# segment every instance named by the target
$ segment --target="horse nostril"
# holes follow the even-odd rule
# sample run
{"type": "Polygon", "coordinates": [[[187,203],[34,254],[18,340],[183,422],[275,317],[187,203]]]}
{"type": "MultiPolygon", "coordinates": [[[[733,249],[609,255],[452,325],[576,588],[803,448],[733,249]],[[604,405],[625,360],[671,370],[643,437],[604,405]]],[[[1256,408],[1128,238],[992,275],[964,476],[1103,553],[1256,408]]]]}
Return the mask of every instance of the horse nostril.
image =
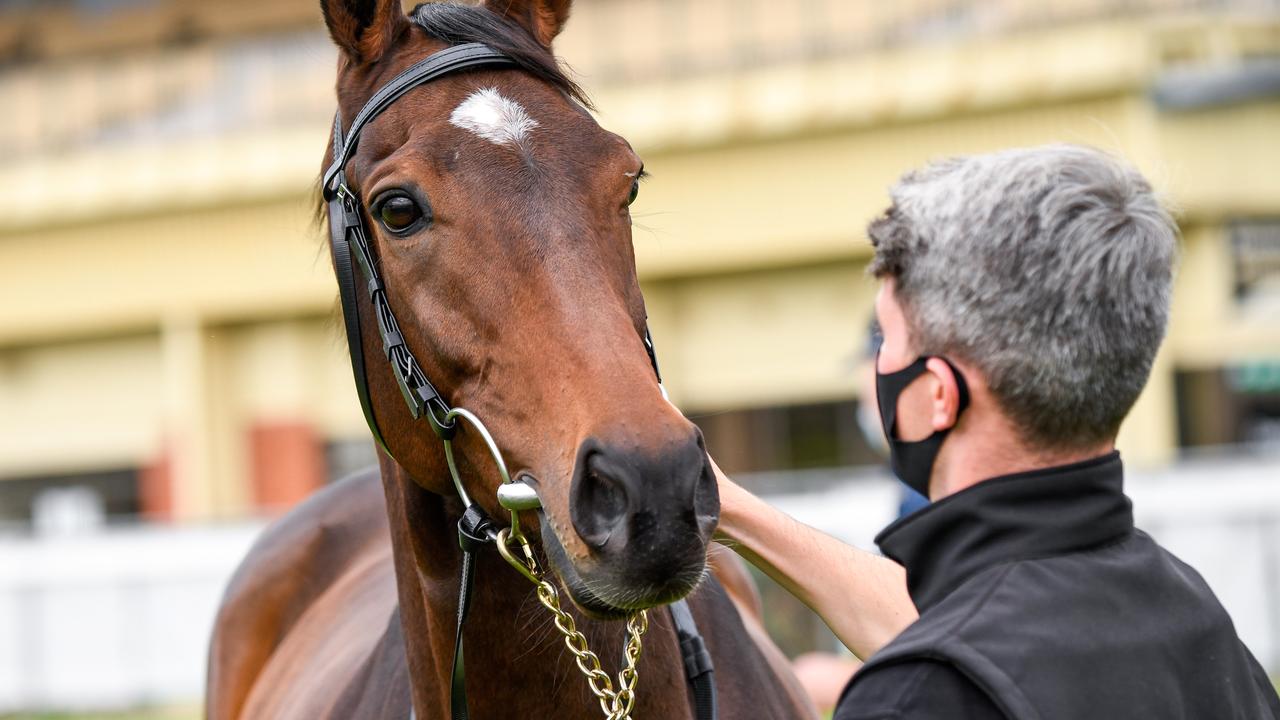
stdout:
{"type": "Polygon", "coordinates": [[[702,536],[709,538],[714,531],[719,520],[720,504],[718,490],[718,484],[709,463],[706,461],[695,484],[693,510],[693,521],[702,536]]]}
{"type": "Polygon", "coordinates": [[[649,450],[609,446],[593,438],[587,439],[580,448],[571,484],[569,514],[574,530],[592,553],[632,565],[649,563],[660,571],[671,558],[697,555],[711,535],[718,519],[719,501],[715,479],[708,460],[695,436],[680,444],[674,443],[649,450]]]}
{"type": "Polygon", "coordinates": [[[591,486],[594,490],[594,496],[591,500],[595,512],[603,518],[619,519],[625,509],[625,492],[615,483],[592,473],[592,481],[591,486]]]}
{"type": "Polygon", "coordinates": [[[582,540],[595,549],[600,549],[606,544],[625,517],[628,499],[625,489],[621,483],[592,467],[589,460],[588,465],[575,479],[571,509],[571,521],[582,540]]]}

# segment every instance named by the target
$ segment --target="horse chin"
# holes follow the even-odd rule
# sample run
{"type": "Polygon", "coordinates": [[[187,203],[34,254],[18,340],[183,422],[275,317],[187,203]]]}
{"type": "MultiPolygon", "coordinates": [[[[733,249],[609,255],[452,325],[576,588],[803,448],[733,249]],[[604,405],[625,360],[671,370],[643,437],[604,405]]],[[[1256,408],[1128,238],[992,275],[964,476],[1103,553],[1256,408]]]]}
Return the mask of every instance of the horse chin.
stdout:
{"type": "Polygon", "coordinates": [[[665,585],[654,592],[627,592],[625,597],[601,597],[602,593],[593,587],[594,583],[584,579],[576,566],[569,558],[557,535],[544,518],[542,522],[542,545],[550,567],[555,572],[573,604],[589,617],[599,620],[621,620],[629,617],[640,611],[678,601],[692,592],[706,575],[705,559],[701,566],[676,575],[685,578],[665,585]]]}

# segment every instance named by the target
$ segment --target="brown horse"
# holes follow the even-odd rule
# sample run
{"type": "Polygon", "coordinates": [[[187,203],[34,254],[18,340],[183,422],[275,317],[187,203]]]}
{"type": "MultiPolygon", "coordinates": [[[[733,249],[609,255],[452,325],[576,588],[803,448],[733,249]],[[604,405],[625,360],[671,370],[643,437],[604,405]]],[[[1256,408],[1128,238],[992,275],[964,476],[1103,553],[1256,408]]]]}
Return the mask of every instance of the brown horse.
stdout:
{"type": "MultiPolygon", "coordinates": [[[[412,91],[367,126],[347,168],[347,185],[363,200],[371,242],[402,331],[434,384],[456,405],[468,407],[488,424],[515,476],[536,489],[543,507],[525,528],[572,602],[568,608],[608,669],[622,657],[626,615],[686,596],[713,658],[722,718],[800,718],[814,715],[783,657],[763,632],[755,593],[737,558],[708,544],[719,511],[716,488],[697,429],[663,398],[642,341],[646,319],[634,265],[629,210],[643,166],[625,140],[600,128],[552,57],[551,43],[568,17],[570,0],[490,0],[479,5],[425,3],[406,16],[397,0],[321,0],[324,18],[340,52],[337,92],[344,127],[376,90],[406,67],[450,45],[480,41],[516,60],[517,67],[459,72],[412,91]]],[[[208,718],[375,718],[432,720],[449,716],[449,686],[461,559],[456,528],[462,510],[436,436],[407,412],[388,366],[372,363],[367,373],[372,407],[388,446],[379,466],[320,492],[270,528],[246,558],[227,590],[212,639],[207,694],[208,718]]],[[[466,636],[466,684],[473,718],[599,718],[600,708],[526,580],[489,548],[477,559],[477,581],[466,636]]],[[[694,717],[671,616],[655,608],[644,644],[634,717],[665,720],[694,717]]],[[[505,517],[494,496],[499,480],[482,439],[464,429],[455,441],[466,492],[494,518],[505,517]]],[[[363,332],[364,357],[380,358],[382,350],[375,332],[363,332]]],[[[362,327],[376,327],[367,298],[361,298],[362,327]]]]}

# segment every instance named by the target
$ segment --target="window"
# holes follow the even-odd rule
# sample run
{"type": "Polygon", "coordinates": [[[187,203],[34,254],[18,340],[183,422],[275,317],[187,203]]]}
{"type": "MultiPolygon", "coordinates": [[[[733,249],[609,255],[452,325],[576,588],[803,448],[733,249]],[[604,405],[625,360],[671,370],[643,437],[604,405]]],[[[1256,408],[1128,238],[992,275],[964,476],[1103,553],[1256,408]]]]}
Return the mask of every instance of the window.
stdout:
{"type": "MultiPolygon", "coordinates": [[[[883,463],[883,459],[871,446],[858,422],[858,400],[844,400],[832,402],[694,414],[689,417],[702,429],[708,450],[722,468],[731,474],[876,465],[883,463]]],[[[785,491],[789,488],[752,487],[757,491],[785,491]]],[[[877,425],[872,431],[880,432],[877,425]]]]}
{"type": "Polygon", "coordinates": [[[1238,222],[1231,225],[1231,248],[1235,278],[1235,296],[1239,302],[1248,302],[1261,298],[1280,299],[1280,219],[1238,222]]]}
{"type": "Polygon", "coordinates": [[[1241,444],[1272,444],[1280,446],[1280,360],[1242,363],[1225,368],[1180,371],[1176,380],[1180,443],[1183,447],[1202,447],[1241,444]]]}
{"type": "Polygon", "coordinates": [[[140,512],[139,474],[136,469],[120,469],[77,474],[24,477],[0,480],[0,528],[28,530],[35,526],[52,524],[63,527],[88,523],[136,518],[140,512]]]}

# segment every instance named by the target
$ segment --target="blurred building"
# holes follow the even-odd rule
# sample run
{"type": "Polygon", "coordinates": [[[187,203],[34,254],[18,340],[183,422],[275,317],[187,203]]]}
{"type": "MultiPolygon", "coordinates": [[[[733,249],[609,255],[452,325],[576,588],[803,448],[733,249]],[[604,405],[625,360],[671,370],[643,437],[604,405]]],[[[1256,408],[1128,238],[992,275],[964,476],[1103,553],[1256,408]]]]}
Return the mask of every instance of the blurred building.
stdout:
{"type": "MultiPolygon", "coordinates": [[[[596,99],[602,124],[629,137],[653,174],[635,207],[637,259],[664,373],[674,400],[702,426],[721,465],[744,473],[788,512],[847,540],[864,544],[891,512],[892,486],[854,481],[847,467],[879,462],[863,442],[854,411],[874,284],[866,278],[865,223],[887,205],[887,188],[903,171],[937,157],[1055,141],[1090,143],[1137,162],[1179,211],[1184,246],[1169,340],[1121,440],[1142,525],[1203,572],[1232,612],[1241,634],[1273,673],[1280,667],[1280,515],[1273,459],[1234,463],[1224,459],[1280,447],[1280,0],[579,0],[558,48],[596,99]]],[[[201,526],[186,521],[271,513],[373,457],[353,391],[314,191],[333,110],[334,51],[320,23],[317,0],[0,0],[0,558],[0,709],[134,706],[195,699],[200,693],[205,638],[224,578],[260,527],[259,521],[201,526]],[[83,533],[107,520],[183,521],[83,533]]],[[[774,591],[767,598],[774,637],[791,653],[832,642],[815,619],[774,591]]]]}
{"type": "MultiPolygon", "coordinates": [[[[635,209],[638,263],[662,363],[674,400],[705,427],[712,451],[733,471],[874,463],[857,430],[855,374],[875,286],[863,273],[869,252],[862,228],[887,202],[886,189],[901,172],[936,157],[1054,141],[1096,144],[1137,162],[1179,210],[1185,242],[1170,336],[1145,394],[1122,433],[1121,447],[1134,465],[1161,466],[1191,447],[1280,442],[1280,2],[1273,0],[902,1],[782,0],[579,0],[558,49],[597,99],[602,124],[629,137],[653,174],[635,209]]],[[[371,456],[334,313],[336,292],[314,207],[315,183],[333,110],[334,55],[313,0],[0,0],[0,389],[0,522],[62,524],[99,516],[174,519],[236,516],[286,505],[371,456]]]]}

